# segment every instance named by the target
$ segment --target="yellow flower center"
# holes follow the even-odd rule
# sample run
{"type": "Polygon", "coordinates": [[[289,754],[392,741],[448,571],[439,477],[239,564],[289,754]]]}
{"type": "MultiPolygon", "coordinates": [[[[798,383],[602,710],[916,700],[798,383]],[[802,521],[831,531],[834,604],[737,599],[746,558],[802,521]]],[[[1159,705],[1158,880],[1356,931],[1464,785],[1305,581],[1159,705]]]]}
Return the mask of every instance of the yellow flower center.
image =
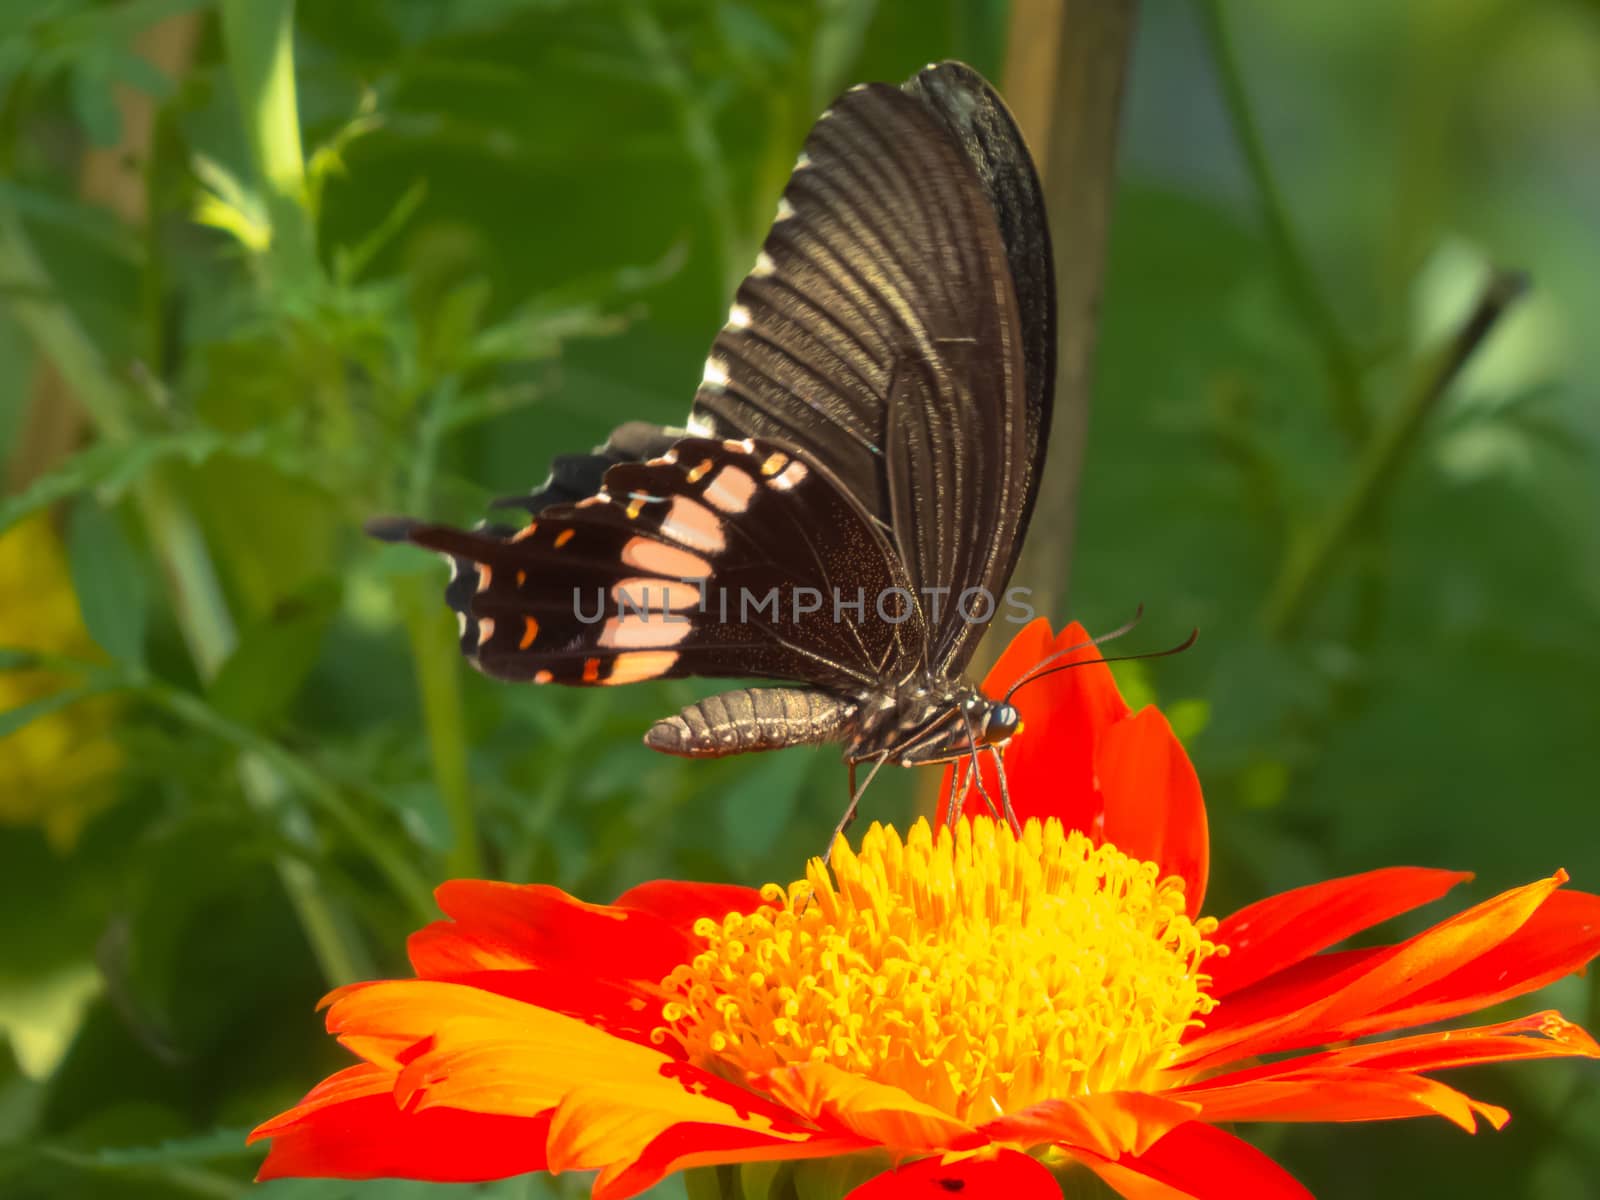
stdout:
{"type": "Polygon", "coordinates": [[[803,882],[763,890],[773,907],[696,923],[707,949],[667,978],[666,1030],[698,1065],[741,1080],[791,1063],[820,1061],[895,1087],[956,1117],[979,1122],[1051,1097],[1156,1087],[1185,1030],[1214,1006],[1199,966],[1216,947],[1206,939],[1217,923],[1186,917],[1182,880],[1158,878],[1158,868],[1050,822],[1029,821],[1019,839],[1006,824],[981,818],[934,832],[919,820],[904,842],[895,829],[874,824],[855,853],[841,838],[834,847],[832,872],[813,859],[803,882]]]}

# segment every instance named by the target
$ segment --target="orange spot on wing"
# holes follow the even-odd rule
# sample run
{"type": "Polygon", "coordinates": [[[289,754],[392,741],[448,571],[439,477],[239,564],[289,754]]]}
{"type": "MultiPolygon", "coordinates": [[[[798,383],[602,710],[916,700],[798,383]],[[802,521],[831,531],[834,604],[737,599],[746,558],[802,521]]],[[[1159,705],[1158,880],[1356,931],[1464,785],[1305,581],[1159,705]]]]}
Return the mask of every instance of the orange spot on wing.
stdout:
{"type": "Polygon", "coordinates": [[[561,548],[575,536],[575,530],[570,528],[562,531],[556,536],[554,543],[556,548],[561,548]]]}
{"type": "Polygon", "coordinates": [[[600,658],[587,658],[584,663],[582,679],[586,683],[595,683],[598,679],[600,658]]]}
{"type": "Polygon", "coordinates": [[[519,542],[533,535],[536,531],[538,527],[537,521],[531,521],[528,525],[519,530],[512,536],[511,540],[515,542],[519,542]]]}
{"type": "Polygon", "coordinates": [[[536,638],[539,630],[539,625],[536,619],[530,615],[524,615],[525,629],[519,643],[519,649],[526,650],[532,645],[536,638]]]}

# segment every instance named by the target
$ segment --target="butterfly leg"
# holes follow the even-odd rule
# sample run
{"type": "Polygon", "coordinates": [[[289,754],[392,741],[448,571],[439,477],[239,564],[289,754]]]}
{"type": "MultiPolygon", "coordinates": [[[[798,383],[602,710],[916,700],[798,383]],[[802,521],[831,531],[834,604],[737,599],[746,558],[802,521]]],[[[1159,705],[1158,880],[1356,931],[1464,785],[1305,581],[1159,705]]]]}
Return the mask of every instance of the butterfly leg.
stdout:
{"type": "Polygon", "coordinates": [[[1016,835],[1020,836],[1022,831],[1020,822],[1013,807],[1009,793],[1004,757],[1001,747],[991,744],[989,748],[993,755],[997,772],[998,784],[1001,796],[1002,813],[1016,835]]]}
{"type": "Polygon", "coordinates": [[[966,800],[970,790],[973,772],[971,759],[963,759],[960,782],[952,794],[953,798],[945,814],[945,827],[953,831],[956,822],[964,811],[966,800]]]}
{"type": "Polygon", "coordinates": [[[1000,814],[982,781],[978,753],[983,748],[979,745],[975,729],[969,715],[963,710],[962,715],[969,738],[970,767],[973,780],[990,816],[998,821],[1000,814]]]}
{"type": "Polygon", "coordinates": [[[853,762],[848,764],[849,785],[851,794],[847,809],[836,826],[827,848],[822,857],[824,864],[829,861],[834,844],[850,827],[856,818],[861,797],[870,785],[878,772],[887,760],[890,751],[885,751],[876,758],[864,782],[857,789],[855,782],[857,764],[853,762]]]}

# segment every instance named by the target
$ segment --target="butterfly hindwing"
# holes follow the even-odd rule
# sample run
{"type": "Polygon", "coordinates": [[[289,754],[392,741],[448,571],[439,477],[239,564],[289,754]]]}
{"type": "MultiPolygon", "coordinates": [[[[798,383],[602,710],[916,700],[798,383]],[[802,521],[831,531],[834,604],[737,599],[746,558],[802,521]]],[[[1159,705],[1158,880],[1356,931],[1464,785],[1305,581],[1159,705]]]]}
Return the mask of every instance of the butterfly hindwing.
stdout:
{"type": "Polygon", "coordinates": [[[900,587],[909,603],[908,583],[877,526],[822,469],[809,466],[777,442],[691,438],[680,439],[658,458],[611,466],[600,491],[584,500],[547,507],[517,531],[463,531],[444,526],[410,525],[402,535],[451,557],[457,565],[455,592],[465,651],[484,672],[500,678],[583,685],[683,676],[759,676],[845,690],[870,684],[926,636],[915,620],[863,620],[884,593],[900,587]]]}

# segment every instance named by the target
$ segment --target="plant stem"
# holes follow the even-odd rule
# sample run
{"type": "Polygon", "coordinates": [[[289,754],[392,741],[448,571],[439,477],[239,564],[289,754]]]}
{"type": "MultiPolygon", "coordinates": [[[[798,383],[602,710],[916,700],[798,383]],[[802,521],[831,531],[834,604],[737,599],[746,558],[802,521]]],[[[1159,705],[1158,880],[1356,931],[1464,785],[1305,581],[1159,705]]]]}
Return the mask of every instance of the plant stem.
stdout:
{"type": "Polygon", "coordinates": [[[1359,359],[1328,300],[1324,297],[1290,223],[1280,189],[1271,168],[1222,13],[1222,0],[1201,0],[1201,14],[1227,113],[1256,195],[1268,242],[1276,259],[1288,297],[1323,360],[1329,380],[1335,420],[1352,448],[1364,444],[1370,426],[1363,395],[1362,374],[1359,359]]]}
{"type": "MultiPolygon", "coordinates": [[[[447,876],[476,878],[483,871],[470,780],[465,723],[462,708],[461,663],[455,640],[456,631],[437,595],[414,577],[399,582],[398,600],[408,634],[435,784],[440,794],[451,831],[451,846],[444,863],[447,876]]],[[[432,483],[446,415],[455,403],[460,382],[451,375],[430,390],[419,408],[418,436],[404,502],[405,511],[424,513],[430,508],[432,483]]]]}
{"type": "Polygon", "coordinates": [[[222,34],[252,158],[273,228],[271,256],[279,283],[307,284],[316,277],[315,238],[301,142],[294,71],[293,39],[295,0],[222,0],[220,10],[222,34]]]}
{"type": "Polygon", "coordinates": [[[435,782],[443,802],[451,831],[451,846],[444,863],[447,874],[454,877],[477,877],[482,871],[475,812],[470,784],[460,681],[460,656],[455,647],[455,627],[437,594],[418,577],[410,577],[400,582],[400,602],[409,638],[435,782]]]}
{"type": "Polygon", "coordinates": [[[1016,579],[1032,588],[1036,609],[1057,620],[1070,595],[1080,487],[1088,435],[1094,355],[1099,329],[1123,96],[1137,21],[1135,0],[1014,0],[1011,11],[1003,88],[1037,161],[1051,227],[1057,231],[1053,247],[1058,288],[1057,370],[1048,462],[1016,579]]]}
{"type": "Polygon", "coordinates": [[[1315,531],[1287,556],[1277,579],[1269,591],[1262,618],[1269,636],[1282,639],[1295,632],[1353,531],[1372,514],[1392,486],[1398,472],[1419,439],[1427,418],[1480,344],[1526,285],[1520,273],[1496,270],[1486,284],[1472,312],[1447,346],[1426,364],[1394,417],[1369,440],[1358,460],[1348,484],[1315,531]]]}

